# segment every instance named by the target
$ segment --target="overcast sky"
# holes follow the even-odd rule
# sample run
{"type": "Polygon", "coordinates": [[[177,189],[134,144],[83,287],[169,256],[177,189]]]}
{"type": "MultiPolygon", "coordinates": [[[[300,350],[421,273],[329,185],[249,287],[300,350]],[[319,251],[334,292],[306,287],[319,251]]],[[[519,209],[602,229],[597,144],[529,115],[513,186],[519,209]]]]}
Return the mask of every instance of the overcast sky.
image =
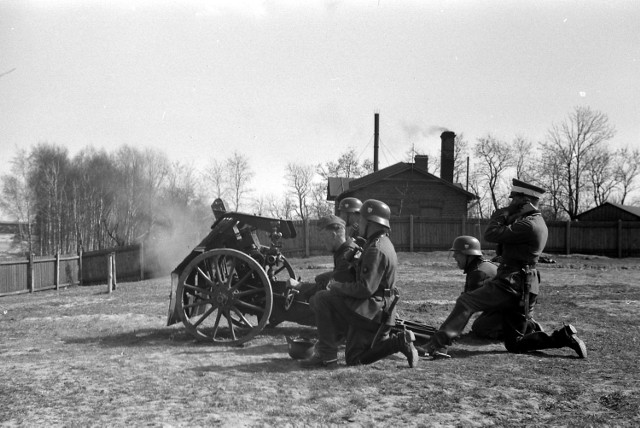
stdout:
{"type": "Polygon", "coordinates": [[[90,145],[112,151],[125,144],[160,148],[171,158],[202,168],[213,158],[225,159],[235,150],[247,155],[256,174],[253,185],[259,192],[283,193],[285,165],[289,162],[314,164],[334,160],[350,147],[364,158],[372,158],[374,112],[380,112],[381,168],[402,160],[413,144],[422,153],[437,154],[443,128],[462,134],[471,142],[489,133],[510,142],[517,134],[538,142],[553,123],[563,122],[576,105],[584,105],[606,113],[618,132],[611,146],[640,147],[640,1],[426,1],[379,0],[341,1],[180,1],[0,0],[0,173],[6,173],[17,148],[48,142],[68,147],[71,155],[90,145]]]}

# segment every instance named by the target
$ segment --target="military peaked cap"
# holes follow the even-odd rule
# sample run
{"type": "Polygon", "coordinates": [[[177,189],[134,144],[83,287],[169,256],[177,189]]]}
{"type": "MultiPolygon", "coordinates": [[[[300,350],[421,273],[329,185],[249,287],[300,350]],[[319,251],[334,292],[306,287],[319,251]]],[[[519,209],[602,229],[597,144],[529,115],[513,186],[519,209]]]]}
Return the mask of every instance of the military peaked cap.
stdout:
{"type": "Polygon", "coordinates": [[[335,225],[339,225],[346,228],[346,224],[344,220],[334,215],[329,215],[324,217],[323,217],[319,220],[317,225],[319,229],[323,230],[324,229],[328,228],[335,225]]]}
{"type": "Polygon", "coordinates": [[[545,192],[545,190],[537,186],[530,184],[524,182],[520,180],[514,178],[512,181],[513,186],[509,197],[512,197],[516,195],[526,195],[534,197],[539,199],[545,192]]]}

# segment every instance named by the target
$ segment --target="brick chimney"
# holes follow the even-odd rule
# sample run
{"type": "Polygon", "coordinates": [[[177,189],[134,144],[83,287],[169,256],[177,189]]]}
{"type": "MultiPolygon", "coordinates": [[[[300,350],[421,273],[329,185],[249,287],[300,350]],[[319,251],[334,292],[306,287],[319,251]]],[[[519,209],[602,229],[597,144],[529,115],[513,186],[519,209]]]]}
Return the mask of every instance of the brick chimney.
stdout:
{"type": "Polygon", "coordinates": [[[422,155],[416,154],[414,158],[414,166],[423,170],[428,171],[429,160],[429,156],[427,155],[422,155]]]}
{"type": "Polygon", "coordinates": [[[450,131],[446,131],[441,134],[441,179],[445,180],[453,184],[454,166],[454,143],[456,134],[450,131]]]}

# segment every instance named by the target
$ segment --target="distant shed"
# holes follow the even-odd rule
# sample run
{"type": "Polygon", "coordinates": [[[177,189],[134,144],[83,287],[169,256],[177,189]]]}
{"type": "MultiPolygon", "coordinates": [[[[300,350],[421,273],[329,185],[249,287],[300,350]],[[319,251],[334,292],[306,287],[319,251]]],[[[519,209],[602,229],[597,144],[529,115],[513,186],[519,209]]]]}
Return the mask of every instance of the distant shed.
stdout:
{"type": "Polygon", "coordinates": [[[640,207],[635,206],[616,204],[618,203],[605,202],[604,204],[584,212],[577,216],[577,221],[615,221],[619,220],[626,221],[640,221],[640,207]]]}

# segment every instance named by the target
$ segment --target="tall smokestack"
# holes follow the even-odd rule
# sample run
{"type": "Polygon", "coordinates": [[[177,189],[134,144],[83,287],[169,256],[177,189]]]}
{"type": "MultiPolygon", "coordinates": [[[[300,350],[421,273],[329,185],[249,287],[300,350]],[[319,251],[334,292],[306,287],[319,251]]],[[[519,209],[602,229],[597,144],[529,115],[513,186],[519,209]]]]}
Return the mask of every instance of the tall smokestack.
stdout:
{"type": "Polygon", "coordinates": [[[446,131],[441,134],[441,179],[445,180],[453,184],[454,162],[454,150],[455,138],[456,134],[450,131],[446,131]]]}
{"type": "Polygon", "coordinates": [[[374,116],[374,155],[373,168],[374,172],[378,171],[378,161],[379,139],[379,113],[375,113],[374,116]]]}

